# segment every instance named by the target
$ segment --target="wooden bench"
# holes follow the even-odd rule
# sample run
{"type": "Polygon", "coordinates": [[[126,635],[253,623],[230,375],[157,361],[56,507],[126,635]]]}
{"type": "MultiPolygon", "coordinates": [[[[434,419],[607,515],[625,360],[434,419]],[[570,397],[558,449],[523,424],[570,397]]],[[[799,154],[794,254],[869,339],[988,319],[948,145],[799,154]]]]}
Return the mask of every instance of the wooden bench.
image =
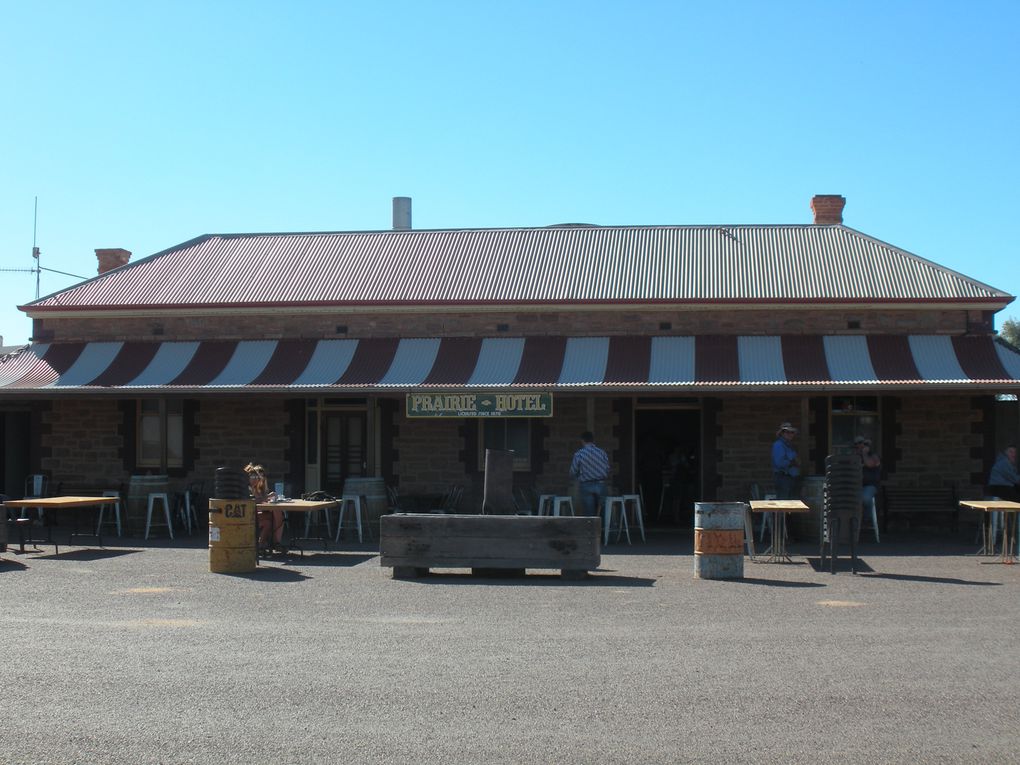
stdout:
{"type": "Polygon", "coordinates": [[[929,515],[948,515],[953,532],[957,532],[960,510],[955,488],[951,487],[925,488],[895,487],[883,487],[883,531],[887,531],[890,516],[904,516],[915,517],[929,515]]]}
{"type": "Polygon", "coordinates": [[[412,578],[427,575],[430,568],[470,568],[475,575],[494,571],[524,573],[526,569],[560,569],[562,578],[584,578],[587,571],[596,569],[600,563],[600,521],[594,517],[548,517],[504,515],[422,514],[397,513],[381,516],[380,561],[382,566],[393,567],[393,578],[412,578]]]}

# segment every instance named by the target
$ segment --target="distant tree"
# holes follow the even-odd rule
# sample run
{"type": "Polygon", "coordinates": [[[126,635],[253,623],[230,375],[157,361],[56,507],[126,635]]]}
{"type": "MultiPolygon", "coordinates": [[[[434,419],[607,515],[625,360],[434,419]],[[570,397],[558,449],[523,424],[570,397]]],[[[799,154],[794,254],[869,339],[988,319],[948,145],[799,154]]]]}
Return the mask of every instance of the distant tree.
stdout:
{"type": "Polygon", "coordinates": [[[1007,319],[1003,324],[999,334],[1008,342],[1015,347],[1020,348],[1020,320],[1014,319],[1007,319]]]}

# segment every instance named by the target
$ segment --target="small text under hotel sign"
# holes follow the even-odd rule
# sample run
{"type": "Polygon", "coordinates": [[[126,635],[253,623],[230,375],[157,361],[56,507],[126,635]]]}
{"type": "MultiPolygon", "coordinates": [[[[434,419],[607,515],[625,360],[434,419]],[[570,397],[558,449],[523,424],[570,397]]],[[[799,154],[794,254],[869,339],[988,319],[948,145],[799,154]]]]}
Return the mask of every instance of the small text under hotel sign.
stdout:
{"type": "Polygon", "coordinates": [[[409,418],[420,417],[551,417],[553,413],[553,393],[424,393],[406,394],[406,413],[409,418]]]}

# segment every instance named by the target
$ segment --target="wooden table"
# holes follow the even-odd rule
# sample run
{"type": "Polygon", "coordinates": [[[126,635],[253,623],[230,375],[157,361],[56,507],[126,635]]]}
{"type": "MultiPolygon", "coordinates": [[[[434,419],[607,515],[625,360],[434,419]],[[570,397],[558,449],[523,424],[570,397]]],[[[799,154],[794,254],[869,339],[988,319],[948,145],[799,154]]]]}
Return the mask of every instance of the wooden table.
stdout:
{"type": "MultiPolygon", "coordinates": [[[[316,501],[299,499],[287,499],[275,502],[260,503],[256,505],[256,511],[266,511],[281,510],[285,512],[306,513],[322,510],[327,512],[340,504],[339,500],[316,501]]],[[[311,541],[322,542],[324,550],[328,548],[328,539],[321,537],[301,537],[295,536],[292,529],[290,545],[296,547],[303,555],[303,546],[299,543],[311,541]]],[[[274,525],[273,532],[274,537],[276,529],[274,525]]]]}
{"type": "Polygon", "coordinates": [[[811,510],[804,502],[798,500],[750,500],[750,506],[752,513],[774,513],[774,519],[772,525],[771,546],[761,554],[769,556],[763,560],[758,560],[752,554],[752,561],[766,563],[793,562],[787,551],[786,544],[786,514],[791,513],[805,513],[811,510]]]}
{"type": "MultiPolygon", "coordinates": [[[[120,497],[94,496],[87,497],[73,496],[60,496],[54,497],[14,500],[9,500],[4,503],[4,507],[41,510],[50,509],[70,509],[75,511],[75,520],[74,531],[70,534],[68,544],[72,543],[75,537],[84,536],[93,537],[97,540],[99,547],[103,546],[101,534],[98,526],[95,534],[78,532],[78,518],[77,511],[83,509],[92,510],[104,505],[120,504],[120,497]]],[[[45,542],[54,544],[55,552],[59,554],[58,542],[53,541],[51,532],[46,540],[29,539],[25,542],[45,542]]]]}
{"type": "MultiPolygon", "coordinates": [[[[967,500],[959,502],[959,506],[984,512],[987,521],[990,513],[997,512],[1003,513],[1003,537],[1001,557],[998,563],[1010,565],[1017,563],[1014,541],[1017,525],[1017,514],[1020,510],[1020,503],[1006,500],[967,500]]],[[[984,522],[983,527],[984,544],[978,554],[994,555],[995,543],[994,525],[984,522]]]]}

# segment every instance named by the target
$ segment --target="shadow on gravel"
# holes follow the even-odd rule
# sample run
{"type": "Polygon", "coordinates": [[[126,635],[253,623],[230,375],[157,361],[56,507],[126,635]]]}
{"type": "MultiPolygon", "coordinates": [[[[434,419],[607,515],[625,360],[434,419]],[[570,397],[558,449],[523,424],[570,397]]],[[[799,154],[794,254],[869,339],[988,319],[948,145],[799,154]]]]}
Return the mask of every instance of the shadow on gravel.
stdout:
{"type": "Polygon", "coordinates": [[[286,564],[291,566],[308,567],[312,566],[323,567],[351,567],[371,560],[379,556],[375,554],[356,553],[320,552],[311,551],[303,555],[291,555],[287,557],[286,564]]]}
{"type": "Polygon", "coordinates": [[[998,582],[970,581],[956,578],[913,575],[877,573],[867,573],[863,575],[868,578],[887,579],[898,581],[917,582],[940,584],[952,584],[972,586],[1001,586],[1002,583],[998,582]]]}
{"type": "Polygon", "coordinates": [[[288,568],[284,568],[277,566],[262,565],[255,572],[235,573],[229,573],[219,574],[222,576],[230,576],[241,579],[246,579],[263,582],[270,582],[289,583],[302,581],[311,578],[298,571],[288,568]]]}
{"type": "Polygon", "coordinates": [[[825,587],[826,584],[818,582],[797,582],[763,579],[752,577],[745,577],[742,579],[732,581],[740,583],[769,586],[780,588],[808,588],[825,587]]]}
{"type": "Polygon", "coordinates": [[[427,576],[398,580],[428,584],[507,586],[542,586],[573,587],[577,586],[652,587],[656,582],[655,578],[622,576],[609,573],[593,572],[583,579],[562,579],[558,573],[530,573],[523,576],[511,572],[504,575],[476,575],[466,571],[462,573],[445,572],[441,573],[430,572],[427,576]]]}
{"type": "MultiPolygon", "coordinates": [[[[830,560],[827,558],[823,566],[819,557],[806,559],[816,573],[830,573],[830,560]]],[[[836,564],[835,569],[836,573],[852,573],[853,568],[851,559],[848,557],[841,557],[836,559],[836,564]]],[[[875,574],[874,570],[862,559],[858,557],[856,569],[858,574],[875,574]]]]}
{"type": "Polygon", "coordinates": [[[140,550],[122,549],[94,548],[87,549],[77,549],[57,554],[39,555],[34,555],[32,559],[43,560],[76,561],[92,561],[115,558],[140,552],[140,550]]]}
{"type": "Polygon", "coordinates": [[[0,573],[15,571],[22,571],[27,570],[28,567],[20,561],[8,558],[0,558],[0,573]]]}

